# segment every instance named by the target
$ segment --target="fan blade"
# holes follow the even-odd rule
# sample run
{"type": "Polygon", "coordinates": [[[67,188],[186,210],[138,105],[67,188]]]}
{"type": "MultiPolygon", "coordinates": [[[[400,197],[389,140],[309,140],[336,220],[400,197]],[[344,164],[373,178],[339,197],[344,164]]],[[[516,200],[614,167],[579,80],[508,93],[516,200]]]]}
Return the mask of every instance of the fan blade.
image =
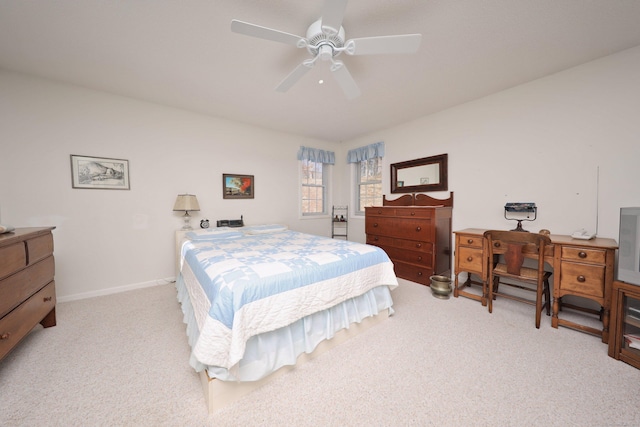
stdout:
{"type": "Polygon", "coordinates": [[[292,45],[299,47],[303,47],[306,46],[306,40],[302,37],[288,33],[241,21],[237,20],[232,20],[231,25],[231,30],[234,32],[250,36],[292,45]]]}
{"type": "Polygon", "coordinates": [[[347,0],[325,0],[321,22],[321,27],[324,33],[331,35],[337,34],[341,27],[347,2],[347,0]]]}
{"type": "Polygon", "coordinates": [[[315,61],[311,60],[306,60],[292,71],[276,88],[276,91],[281,92],[285,92],[289,89],[303,76],[313,67],[315,61]]]}
{"type": "Polygon", "coordinates": [[[331,67],[332,74],[348,99],[350,100],[360,96],[361,93],[355,81],[351,75],[347,68],[342,61],[334,61],[331,67]]]}
{"type": "Polygon", "coordinates": [[[415,53],[419,48],[421,41],[421,34],[408,34],[404,35],[399,35],[359,38],[350,40],[345,43],[345,52],[350,55],[364,55],[387,54],[406,54],[415,53]]]}

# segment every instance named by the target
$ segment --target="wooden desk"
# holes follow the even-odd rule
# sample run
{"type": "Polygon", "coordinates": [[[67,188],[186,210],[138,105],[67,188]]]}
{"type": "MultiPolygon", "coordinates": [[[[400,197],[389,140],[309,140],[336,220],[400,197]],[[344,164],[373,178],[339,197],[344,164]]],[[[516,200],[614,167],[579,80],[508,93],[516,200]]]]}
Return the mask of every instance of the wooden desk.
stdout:
{"type": "MultiPolygon", "coordinates": [[[[618,246],[614,239],[600,238],[585,240],[574,239],[567,235],[558,235],[550,234],[552,245],[545,254],[545,261],[553,267],[553,306],[552,327],[564,326],[601,336],[604,343],[609,343],[609,322],[614,271],[615,253],[618,246]],[[599,315],[603,325],[602,331],[558,317],[563,307],[581,310],[599,315]],[[571,295],[588,299],[597,303],[601,307],[600,311],[587,309],[563,302],[563,296],[571,295]]],[[[453,232],[456,236],[454,277],[455,275],[454,297],[465,296],[481,301],[486,306],[488,276],[488,257],[483,234],[486,229],[471,228],[453,232]],[[473,294],[465,291],[464,288],[473,284],[483,285],[482,295],[473,294]],[[461,287],[457,277],[461,272],[469,273],[467,280],[461,287]],[[481,282],[472,282],[471,273],[480,276],[481,282]]]]}

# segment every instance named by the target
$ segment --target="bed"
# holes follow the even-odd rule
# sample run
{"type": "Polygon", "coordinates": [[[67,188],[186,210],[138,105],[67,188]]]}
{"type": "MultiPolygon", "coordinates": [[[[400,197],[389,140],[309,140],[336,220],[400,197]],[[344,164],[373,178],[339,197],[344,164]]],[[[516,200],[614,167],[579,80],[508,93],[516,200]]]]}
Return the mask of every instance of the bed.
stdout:
{"type": "Polygon", "coordinates": [[[391,290],[398,285],[392,263],[384,251],[374,246],[302,233],[275,224],[234,228],[225,227],[177,233],[177,295],[183,311],[191,353],[190,364],[201,376],[208,408],[212,412],[269,381],[300,363],[340,343],[357,333],[387,318],[392,312],[391,290]]]}

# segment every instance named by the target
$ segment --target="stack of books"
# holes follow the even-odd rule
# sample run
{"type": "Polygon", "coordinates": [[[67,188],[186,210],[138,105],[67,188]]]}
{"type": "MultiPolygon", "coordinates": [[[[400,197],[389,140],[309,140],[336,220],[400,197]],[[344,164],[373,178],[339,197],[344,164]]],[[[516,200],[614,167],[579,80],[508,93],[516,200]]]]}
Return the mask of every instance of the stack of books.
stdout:
{"type": "Polygon", "coordinates": [[[638,349],[640,350],[640,335],[626,334],[623,336],[628,347],[638,349]]]}

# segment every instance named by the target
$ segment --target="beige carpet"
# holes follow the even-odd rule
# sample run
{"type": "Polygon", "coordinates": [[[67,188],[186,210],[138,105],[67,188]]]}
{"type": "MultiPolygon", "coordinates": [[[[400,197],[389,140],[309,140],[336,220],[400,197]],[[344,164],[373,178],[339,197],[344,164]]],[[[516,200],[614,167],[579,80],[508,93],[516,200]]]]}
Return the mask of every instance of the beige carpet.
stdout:
{"type": "Polygon", "coordinates": [[[534,328],[533,307],[506,300],[496,301],[493,315],[478,303],[464,298],[441,300],[433,298],[428,288],[405,281],[393,292],[396,313],[390,319],[210,416],[207,412],[199,379],[188,363],[189,353],[182,316],[172,284],[58,305],[58,326],[47,329],[37,328],[0,363],[0,426],[208,426],[334,426],[403,426],[640,426],[640,371],[607,355],[607,347],[596,337],[564,328],[554,329],[545,315],[540,331],[534,328]]]}

